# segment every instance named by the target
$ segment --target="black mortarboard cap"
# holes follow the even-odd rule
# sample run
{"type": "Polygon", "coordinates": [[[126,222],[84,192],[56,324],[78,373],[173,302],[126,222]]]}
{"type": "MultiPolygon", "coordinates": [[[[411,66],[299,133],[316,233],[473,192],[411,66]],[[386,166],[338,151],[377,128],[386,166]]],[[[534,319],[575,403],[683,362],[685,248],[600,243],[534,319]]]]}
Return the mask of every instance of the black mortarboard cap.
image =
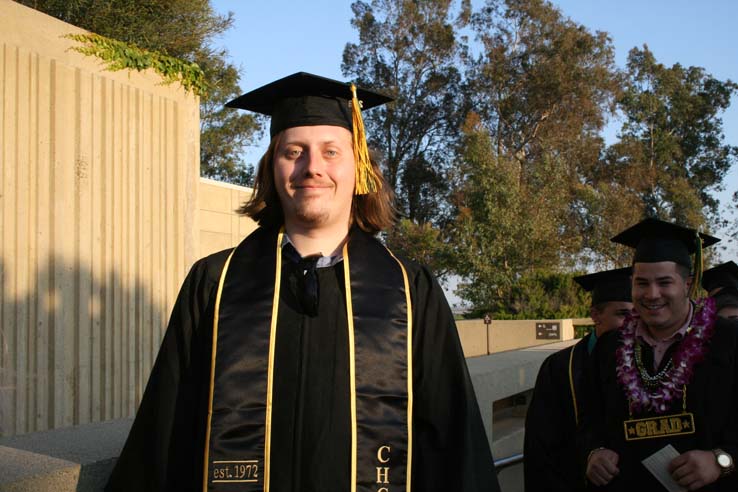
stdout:
{"type": "Polygon", "coordinates": [[[602,271],[573,278],[584,290],[591,292],[592,302],[592,306],[606,302],[631,302],[631,283],[630,278],[632,271],[631,267],[602,271]]]}
{"type": "Polygon", "coordinates": [[[702,281],[702,287],[708,292],[720,287],[729,287],[738,288],[738,265],[732,261],[728,261],[728,262],[720,264],[703,272],[702,281]]]}
{"type": "Polygon", "coordinates": [[[666,261],[671,261],[691,269],[692,265],[690,255],[698,251],[701,255],[701,248],[708,247],[718,242],[719,239],[699,232],[703,244],[698,249],[697,230],[652,218],[648,218],[618,234],[610,240],[636,249],[633,262],[651,263],[666,261]]]}
{"type": "Polygon", "coordinates": [[[716,310],[719,311],[726,307],[738,307],[738,289],[733,287],[725,287],[713,296],[716,306],[716,310]]]}
{"type": "MultiPolygon", "coordinates": [[[[351,84],[303,72],[298,72],[253,90],[227,103],[227,107],[243,109],[271,116],[270,136],[273,136],[285,129],[298,126],[330,125],[343,127],[351,131],[353,127],[351,106],[352,94],[351,84]]],[[[366,89],[356,88],[356,95],[361,104],[361,109],[366,110],[390,102],[394,98],[366,89]]]]}
{"type": "Polygon", "coordinates": [[[227,103],[227,107],[244,109],[271,116],[270,133],[271,137],[286,129],[299,126],[332,125],[347,128],[352,134],[354,155],[356,166],[356,177],[355,194],[361,195],[378,191],[381,186],[381,181],[373,169],[369,154],[361,111],[390,102],[394,98],[372,91],[358,88],[354,85],[303,72],[299,72],[251,91],[227,103]]]}

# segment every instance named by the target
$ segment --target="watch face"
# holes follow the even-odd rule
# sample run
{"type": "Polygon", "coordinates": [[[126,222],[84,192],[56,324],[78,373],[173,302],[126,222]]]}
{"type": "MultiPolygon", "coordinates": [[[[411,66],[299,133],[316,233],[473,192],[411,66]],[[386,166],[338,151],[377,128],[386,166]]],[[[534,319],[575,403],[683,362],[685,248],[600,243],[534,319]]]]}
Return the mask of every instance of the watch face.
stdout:
{"type": "Polygon", "coordinates": [[[722,453],[717,455],[717,461],[720,467],[725,468],[729,467],[731,464],[731,460],[730,456],[724,453],[722,453]]]}

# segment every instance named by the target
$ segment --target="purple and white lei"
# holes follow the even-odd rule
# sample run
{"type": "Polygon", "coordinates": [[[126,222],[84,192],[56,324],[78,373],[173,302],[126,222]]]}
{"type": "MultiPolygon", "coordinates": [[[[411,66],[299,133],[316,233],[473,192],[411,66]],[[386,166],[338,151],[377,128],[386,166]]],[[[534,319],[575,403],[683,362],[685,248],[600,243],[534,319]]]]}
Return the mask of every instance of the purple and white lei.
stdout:
{"type": "Polygon", "coordinates": [[[647,390],[641,380],[634,356],[636,344],[636,328],[641,321],[637,313],[633,312],[627,316],[620,330],[622,343],[616,351],[616,372],[619,383],[623,388],[629,401],[630,411],[634,414],[649,411],[661,414],[671,407],[672,401],[682,399],[684,386],[690,382],[694,370],[694,366],[703,360],[708,350],[707,345],[713,334],[716,314],[714,299],[708,297],[695,302],[695,310],[690,327],[680,345],[672,354],[672,367],[654,390],[647,390]]]}

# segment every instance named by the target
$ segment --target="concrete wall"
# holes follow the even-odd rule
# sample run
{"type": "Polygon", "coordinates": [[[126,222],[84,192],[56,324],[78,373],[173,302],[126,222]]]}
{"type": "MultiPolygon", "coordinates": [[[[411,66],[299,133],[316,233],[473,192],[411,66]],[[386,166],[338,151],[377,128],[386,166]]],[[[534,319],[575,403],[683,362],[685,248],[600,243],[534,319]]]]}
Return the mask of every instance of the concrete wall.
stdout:
{"type": "Polygon", "coordinates": [[[257,228],[257,224],[248,217],[238,215],[235,210],[243,204],[251,195],[252,189],[211,180],[206,178],[200,178],[199,191],[200,234],[199,255],[202,257],[221,250],[235,246],[245,237],[257,228]]]}
{"type": "Polygon", "coordinates": [[[559,320],[493,320],[490,326],[488,346],[490,353],[516,349],[523,347],[530,347],[541,345],[549,344],[558,340],[542,340],[536,339],[536,324],[541,322],[550,323],[560,323],[560,329],[558,341],[569,340],[573,339],[574,335],[573,323],[571,319],[563,319],[559,320]]]}
{"type": "Polygon", "coordinates": [[[550,344],[557,341],[573,340],[574,336],[574,327],[578,325],[587,325],[592,323],[588,317],[581,319],[539,320],[492,320],[491,325],[485,325],[483,319],[465,320],[460,320],[456,322],[464,353],[466,357],[474,357],[528,347],[550,344]],[[560,327],[559,338],[555,340],[541,340],[536,338],[536,324],[541,322],[548,323],[559,323],[560,327]]]}
{"type": "Polygon", "coordinates": [[[176,85],[163,86],[155,73],[104,72],[100,61],[69,50],[75,43],[62,36],[84,31],[8,0],[0,0],[0,289],[0,435],[10,435],[130,416],[134,412],[151,368],[168,315],[184,275],[200,251],[197,207],[199,164],[199,100],[176,85]]]}
{"type": "Polygon", "coordinates": [[[488,354],[488,341],[489,331],[483,320],[456,320],[457,329],[465,357],[476,357],[488,354]]]}

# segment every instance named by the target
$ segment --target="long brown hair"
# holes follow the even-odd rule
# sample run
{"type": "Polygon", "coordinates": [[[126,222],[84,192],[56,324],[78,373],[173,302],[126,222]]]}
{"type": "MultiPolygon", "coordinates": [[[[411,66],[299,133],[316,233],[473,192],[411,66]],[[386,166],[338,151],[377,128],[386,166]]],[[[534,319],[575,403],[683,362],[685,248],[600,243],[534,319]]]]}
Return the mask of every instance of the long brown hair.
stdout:
{"type": "MultiPolygon", "coordinates": [[[[238,213],[250,217],[263,227],[278,227],[284,223],[284,214],[274,183],[274,157],[282,132],[273,137],[267,150],[260,160],[252,196],[238,209],[238,213]]],[[[355,195],[352,202],[351,223],[371,234],[375,234],[388,228],[393,224],[396,214],[394,206],[394,193],[385,180],[374,155],[371,155],[371,164],[381,184],[379,191],[363,195],[355,195]]]]}

